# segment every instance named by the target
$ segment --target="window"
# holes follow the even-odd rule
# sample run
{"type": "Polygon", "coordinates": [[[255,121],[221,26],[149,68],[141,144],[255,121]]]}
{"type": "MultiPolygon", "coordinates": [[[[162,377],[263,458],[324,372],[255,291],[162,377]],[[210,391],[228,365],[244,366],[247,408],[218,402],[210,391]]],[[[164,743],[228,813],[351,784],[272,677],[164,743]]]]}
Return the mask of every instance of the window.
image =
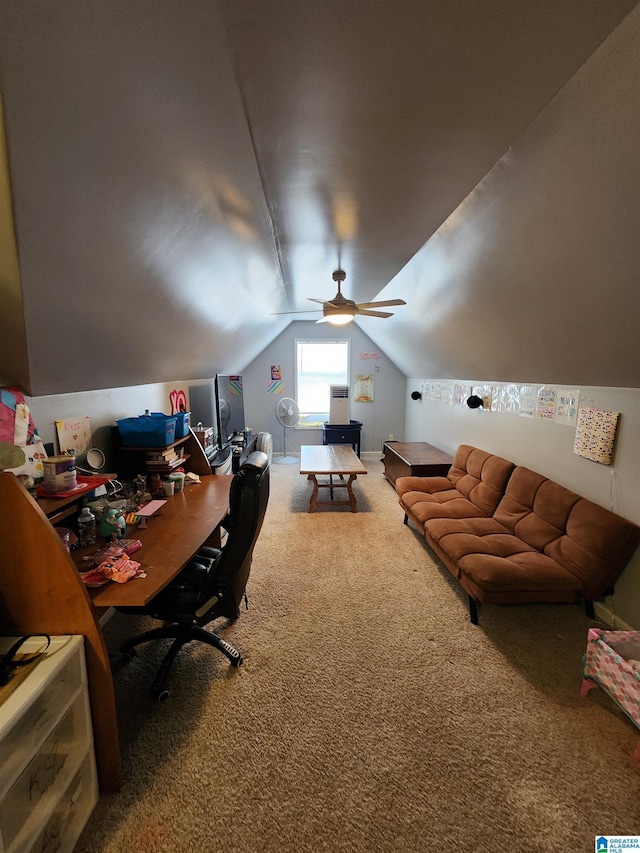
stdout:
{"type": "Polygon", "coordinates": [[[318,428],[329,419],[330,407],[329,385],[349,384],[349,340],[296,340],[296,398],[300,411],[298,427],[309,428],[318,428]]]}

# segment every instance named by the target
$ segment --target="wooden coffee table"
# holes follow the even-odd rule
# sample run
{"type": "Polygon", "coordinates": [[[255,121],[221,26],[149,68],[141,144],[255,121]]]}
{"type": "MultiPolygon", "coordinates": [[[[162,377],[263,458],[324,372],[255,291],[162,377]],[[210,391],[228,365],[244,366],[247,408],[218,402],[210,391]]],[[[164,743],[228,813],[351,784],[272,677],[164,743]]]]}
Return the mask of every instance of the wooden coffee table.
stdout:
{"type": "Polygon", "coordinates": [[[317,504],[344,505],[349,505],[353,513],[357,512],[356,501],[352,486],[358,474],[367,474],[367,470],[350,445],[315,445],[313,446],[301,446],[301,460],[300,473],[305,474],[314,484],[310,500],[309,513],[315,512],[317,504]],[[333,490],[339,488],[347,488],[348,500],[333,500],[333,490]],[[330,489],[330,497],[328,501],[317,501],[319,489],[330,489]],[[317,476],[329,476],[329,482],[318,482],[317,476]],[[338,481],[333,480],[334,476],[339,477],[338,481]],[[347,474],[349,479],[345,481],[347,474]]]}
{"type": "Polygon", "coordinates": [[[425,442],[384,442],[384,474],[388,481],[394,485],[397,478],[403,476],[446,476],[453,460],[452,456],[425,442]]]}

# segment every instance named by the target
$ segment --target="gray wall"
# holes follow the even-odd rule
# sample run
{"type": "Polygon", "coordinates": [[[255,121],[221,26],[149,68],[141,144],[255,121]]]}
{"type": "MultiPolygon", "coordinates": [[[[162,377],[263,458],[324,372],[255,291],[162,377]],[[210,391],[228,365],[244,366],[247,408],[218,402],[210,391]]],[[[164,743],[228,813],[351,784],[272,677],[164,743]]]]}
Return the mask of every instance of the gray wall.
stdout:
{"type": "MultiPolygon", "coordinates": [[[[295,397],[295,339],[350,339],[350,384],[353,397],[353,378],[358,374],[373,374],[375,386],[375,401],[371,403],[351,403],[350,418],[362,421],[361,451],[381,451],[382,443],[392,433],[398,438],[404,433],[404,399],[406,376],[378,349],[378,359],[364,359],[359,356],[363,353],[372,353],[377,349],[368,336],[354,322],[343,329],[313,322],[295,321],[243,371],[246,416],[248,425],[255,430],[268,430],[274,437],[274,452],[283,452],[283,430],[275,417],[275,409],[279,396],[267,392],[271,365],[280,365],[285,388],[284,396],[295,397]]],[[[287,441],[290,451],[298,452],[301,444],[318,444],[322,442],[320,430],[287,430],[287,441]]],[[[365,322],[386,322],[375,320],[368,320],[365,322]]]]}
{"type": "Polygon", "coordinates": [[[398,310],[392,327],[383,323],[371,330],[374,340],[410,376],[456,377],[472,375],[494,381],[556,382],[625,387],[640,387],[640,288],[639,284],[640,202],[640,10],[639,6],[575,75],[442,226],[385,289],[383,298],[404,297],[411,308],[398,310]]]}
{"type": "MultiPolygon", "coordinates": [[[[587,405],[621,413],[611,466],[607,466],[584,459],[573,452],[575,428],[538,419],[527,419],[514,414],[498,413],[426,400],[415,402],[409,398],[411,391],[420,389],[423,379],[408,379],[406,398],[406,438],[410,441],[426,441],[452,453],[460,443],[471,444],[530,468],[602,506],[640,525],[640,390],[581,386],[581,400],[587,405]]],[[[614,613],[621,626],[640,629],[640,551],[634,557],[616,585],[614,596],[604,605],[610,618],[614,613]]],[[[472,380],[457,380],[466,385],[475,385],[472,380]]],[[[567,383],[562,387],[576,387],[567,383]]]]}

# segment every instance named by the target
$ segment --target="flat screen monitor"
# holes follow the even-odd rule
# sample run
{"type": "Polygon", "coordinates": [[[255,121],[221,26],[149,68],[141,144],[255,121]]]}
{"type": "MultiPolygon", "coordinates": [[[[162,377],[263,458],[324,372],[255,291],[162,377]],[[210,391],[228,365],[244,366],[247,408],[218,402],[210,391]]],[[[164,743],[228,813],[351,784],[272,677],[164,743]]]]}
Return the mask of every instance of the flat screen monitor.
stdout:
{"type": "Polygon", "coordinates": [[[217,421],[218,443],[220,448],[226,447],[236,435],[241,434],[245,428],[245,420],[242,375],[229,375],[217,374],[216,380],[217,421]]]}

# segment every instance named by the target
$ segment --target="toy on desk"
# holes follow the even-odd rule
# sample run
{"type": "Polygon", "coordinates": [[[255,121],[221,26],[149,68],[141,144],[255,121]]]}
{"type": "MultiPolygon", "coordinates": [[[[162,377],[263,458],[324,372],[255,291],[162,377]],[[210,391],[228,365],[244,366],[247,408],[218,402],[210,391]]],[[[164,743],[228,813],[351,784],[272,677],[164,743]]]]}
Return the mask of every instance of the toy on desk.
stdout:
{"type": "Polygon", "coordinates": [[[123,515],[118,510],[111,508],[103,514],[99,529],[99,535],[107,539],[119,539],[123,537],[126,527],[126,523],[123,515]]]}

